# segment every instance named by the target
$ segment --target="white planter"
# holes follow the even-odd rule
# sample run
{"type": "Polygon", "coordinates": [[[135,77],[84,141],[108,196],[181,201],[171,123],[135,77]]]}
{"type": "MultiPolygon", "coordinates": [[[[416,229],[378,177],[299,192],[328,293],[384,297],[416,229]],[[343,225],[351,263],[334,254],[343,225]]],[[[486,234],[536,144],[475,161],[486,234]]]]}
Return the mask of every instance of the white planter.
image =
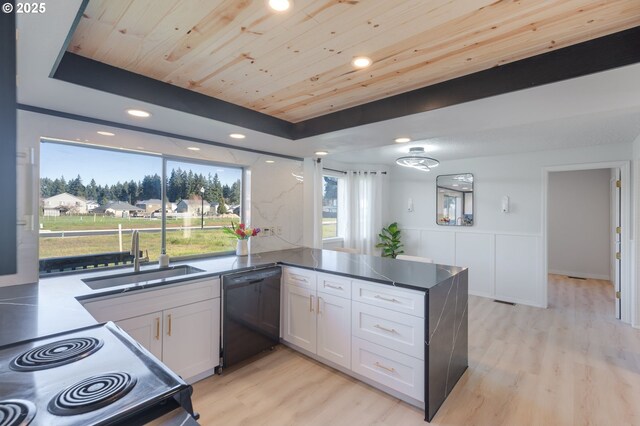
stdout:
{"type": "Polygon", "coordinates": [[[240,256],[244,256],[249,254],[248,239],[238,239],[237,242],[236,251],[236,255],[240,256]]]}

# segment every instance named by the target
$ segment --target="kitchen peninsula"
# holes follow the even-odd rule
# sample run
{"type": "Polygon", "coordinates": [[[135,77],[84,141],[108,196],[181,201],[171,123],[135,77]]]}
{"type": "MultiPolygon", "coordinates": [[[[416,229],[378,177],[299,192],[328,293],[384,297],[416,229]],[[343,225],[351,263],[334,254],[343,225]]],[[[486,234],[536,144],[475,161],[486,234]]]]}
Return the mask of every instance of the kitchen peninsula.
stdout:
{"type": "MultiPolygon", "coordinates": [[[[408,398],[402,398],[416,405],[424,406],[426,420],[431,420],[468,365],[467,326],[468,286],[468,271],[464,268],[305,248],[297,248],[242,256],[224,256],[187,262],[192,266],[204,271],[187,276],[96,290],[92,290],[81,280],[89,278],[121,273],[123,269],[66,275],[44,279],[38,284],[0,288],[0,301],[3,327],[0,331],[0,346],[94,324],[95,320],[81,305],[93,300],[126,293],[130,295],[189,283],[193,280],[280,265],[284,268],[282,287],[289,286],[288,280],[317,273],[318,296],[323,282],[330,289],[337,281],[348,292],[340,298],[347,303],[352,314],[346,328],[352,345],[349,369],[327,362],[338,369],[375,386],[381,381],[380,388],[398,397],[404,392],[394,392],[394,380],[402,385],[425,385],[408,398]],[[364,361],[372,354],[378,354],[394,365],[373,362],[388,380],[376,380],[376,375],[364,366],[364,361]],[[373,318],[386,318],[394,328],[371,322],[373,318]],[[411,371],[422,373],[422,377],[408,375],[407,365],[421,366],[411,371]],[[367,341],[371,327],[377,327],[381,332],[367,341]],[[416,325],[410,330],[406,328],[408,323],[416,325]],[[385,333],[387,340],[393,344],[384,343],[385,333]],[[407,377],[415,382],[406,382],[407,377]],[[408,337],[403,334],[409,330],[408,337]]],[[[286,317],[281,337],[285,343],[298,350],[298,345],[287,340],[286,317]]],[[[307,350],[300,351],[311,356],[307,350]]]]}

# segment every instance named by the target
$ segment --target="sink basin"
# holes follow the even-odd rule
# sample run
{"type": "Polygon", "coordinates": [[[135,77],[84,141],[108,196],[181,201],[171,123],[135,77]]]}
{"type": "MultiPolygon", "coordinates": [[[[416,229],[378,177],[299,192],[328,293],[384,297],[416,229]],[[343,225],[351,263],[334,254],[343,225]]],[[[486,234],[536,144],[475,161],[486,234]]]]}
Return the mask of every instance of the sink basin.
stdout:
{"type": "Polygon", "coordinates": [[[110,275],[108,276],[84,279],[83,282],[88,285],[92,290],[101,289],[131,284],[137,284],[145,282],[161,280],[171,278],[184,276],[196,273],[204,272],[204,270],[187,265],[181,265],[172,267],[138,272],[138,273],[133,272],[124,274],[110,275]]]}

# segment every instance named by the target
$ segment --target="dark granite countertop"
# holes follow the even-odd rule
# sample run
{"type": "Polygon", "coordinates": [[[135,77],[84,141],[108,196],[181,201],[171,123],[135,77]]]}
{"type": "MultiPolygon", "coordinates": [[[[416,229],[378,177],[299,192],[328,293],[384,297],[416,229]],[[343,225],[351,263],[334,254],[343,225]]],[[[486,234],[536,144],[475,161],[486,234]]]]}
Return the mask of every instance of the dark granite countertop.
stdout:
{"type": "MultiPolygon", "coordinates": [[[[95,320],[83,307],[79,300],[185,282],[200,278],[244,271],[279,264],[309,269],[377,282],[426,292],[432,287],[465,269],[463,268],[434,264],[421,263],[317,249],[297,248],[256,254],[245,256],[226,256],[182,262],[204,270],[204,272],[181,277],[149,282],[142,285],[129,285],[99,290],[91,290],[81,279],[123,273],[122,269],[73,274],[42,279],[40,283],[5,287],[0,287],[0,346],[22,340],[26,340],[95,324],[95,320]]],[[[142,269],[158,269],[153,264],[142,269]]]]}

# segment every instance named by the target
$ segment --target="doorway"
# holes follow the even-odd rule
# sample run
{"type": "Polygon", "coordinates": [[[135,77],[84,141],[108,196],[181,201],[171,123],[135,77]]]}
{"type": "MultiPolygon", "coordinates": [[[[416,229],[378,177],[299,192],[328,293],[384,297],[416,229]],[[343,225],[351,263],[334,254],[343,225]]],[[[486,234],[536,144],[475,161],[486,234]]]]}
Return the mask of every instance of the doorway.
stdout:
{"type": "Polygon", "coordinates": [[[549,297],[548,286],[548,273],[569,278],[565,281],[580,286],[596,285],[610,293],[612,302],[611,313],[617,318],[629,323],[631,318],[627,260],[628,252],[628,212],[630,192],[624,183],[629,172],[628,162],[553,167],[545,169],[544,177],[543,218],[545,278],[547,282],[545,299],[549,297]]]}

